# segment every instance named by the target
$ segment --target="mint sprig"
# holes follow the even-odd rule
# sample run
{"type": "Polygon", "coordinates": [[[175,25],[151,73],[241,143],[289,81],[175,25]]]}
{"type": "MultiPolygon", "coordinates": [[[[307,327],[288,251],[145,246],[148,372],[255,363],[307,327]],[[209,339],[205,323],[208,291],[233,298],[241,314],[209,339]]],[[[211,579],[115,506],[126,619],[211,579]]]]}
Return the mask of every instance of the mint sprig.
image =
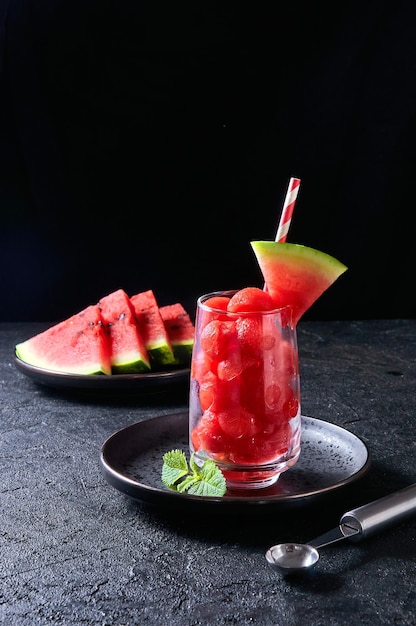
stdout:
{"type": "Polygon", "coordinates": [[[226,492],[226,482],[224,476],[218,466],[210,459],[206,459],[201,468],[197,465],[194,459],[194,454],[191,455],[189,468],[184,452],[180,450],[176,449],[163,454],[162,481],[169,489],[179,492],[186,492],[193,495],[210,496],[223,496],[226,492]]]}

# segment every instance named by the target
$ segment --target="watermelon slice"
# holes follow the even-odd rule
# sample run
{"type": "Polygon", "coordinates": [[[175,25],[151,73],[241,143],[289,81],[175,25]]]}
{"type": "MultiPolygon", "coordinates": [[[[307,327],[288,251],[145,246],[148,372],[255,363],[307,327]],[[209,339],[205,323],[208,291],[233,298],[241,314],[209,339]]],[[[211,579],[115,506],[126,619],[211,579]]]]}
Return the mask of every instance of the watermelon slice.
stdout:
{"type": "Polygon", "coordinates": [[[103,322],[108,329],[111,347],[111,365],[113,374],[139,373],[151,371],[149,357],[135,318],[133,306],[125,290],[119,289],[102,298],[98,303],[103,322]]]}
{"type": "Polygon", "coordinates": [[[184,365],[189,366],[191,358],[194,341],[194,326],[188,313],[180,303],[166,305],[159,308],[160,312],[175,355],[175,363],[178,365],[184,365]]]}
{"type": "Polygon", "coordinates": [[[31,365],[56,372],[81,375],[104,374],[111,375],[110,348],[109,337],[102,322],[99,308],[95,305],[91,305],[80,312],[23,342],[17,344],[15,348],[16,354],[22,361],[31,365]]]}
{"type": "Polygon", "coordinates": [[[293,324],[296,325],[301,317],[322,294],[329,287],[348,269],[345,265],[333,257],[315,249],[298,244],[276,242],[272,241],[252,241],[251,245],[258,261],[268,291],[277,307],[291,305],[293,310],[293,324]]]}
{"type": "Polygon", "coordinates": [[[175,363],[175,358],[172,346],[161,315],[157,301],[152,290],[148,290],[131,296],[130,299],[133,305],[136,319],[146,347],[152,367],[156,369],[175,363]]]}

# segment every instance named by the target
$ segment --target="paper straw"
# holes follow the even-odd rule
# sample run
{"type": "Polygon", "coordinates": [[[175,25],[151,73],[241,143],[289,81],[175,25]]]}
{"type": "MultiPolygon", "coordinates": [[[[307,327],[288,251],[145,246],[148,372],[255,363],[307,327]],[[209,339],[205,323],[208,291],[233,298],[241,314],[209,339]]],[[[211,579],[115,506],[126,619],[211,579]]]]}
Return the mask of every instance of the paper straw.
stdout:
{"type": "MultiPolygon", "coordinates": [[[[276,242],[285,242],[286,240],[290,225],[301,181],[300,179],[292,177],[290,179],[282,211],[280,220],[275,239],[276,242]]],[[[267,286],[265,282],[262,290],[267,291],[267,286]]]]}
{"type": "Polygon", "coordinates": [[[301,180],[297,178],[292,177],[289,182],[288,188],[285,199],[279,224],[275,240],[277,242],[285,242],[287,237],[293,213],[294,208],[299,190],[301,180]]]}

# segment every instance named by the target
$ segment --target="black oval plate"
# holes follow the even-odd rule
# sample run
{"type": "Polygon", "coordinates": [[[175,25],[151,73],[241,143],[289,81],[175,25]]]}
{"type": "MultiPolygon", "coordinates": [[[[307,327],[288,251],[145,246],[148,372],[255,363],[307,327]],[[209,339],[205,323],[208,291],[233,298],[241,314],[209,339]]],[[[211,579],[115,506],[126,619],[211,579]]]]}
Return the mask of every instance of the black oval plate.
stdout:
{"type": "Polygon", "coordinates": [[[28,364],[15,355],[15,365],[22,373],[29,377],[35,382],[43,385],[60,389],[71,389],[75,391],[104,391],[108,392],[119,391],[145,392],[150,391],[165,391],[173,386],[185,383],[189,384],[190,368],[178,368],[160,372],[137,374],[97,375],[79,375],[52,371],[28,364]]]}
{"type": "Polygon", "coordinates": [[[220,506],[224,510],[234,513],[242,507],[275,506],[291,508],[320,498],[357,480],[366,474],[370,466],[370,456],[367,448],[361,439],[339,426],[314,418],[302,417],[302,448],[300,458],[294,467],[282,474],[276,484],[265,489],[245,491],[235,490],[220,498],[191,495],[170,490],[162,484],[161,475],[164,453],[177,448],[183,450],[189,459],[188,413],[177,413],[149,419],[128,426],[112,434],[104,443],[101,450],[100,461],[102,471],[109,484],[130,497],[150,504],[175,507],[200,506],[210,509],[220,506]]]}

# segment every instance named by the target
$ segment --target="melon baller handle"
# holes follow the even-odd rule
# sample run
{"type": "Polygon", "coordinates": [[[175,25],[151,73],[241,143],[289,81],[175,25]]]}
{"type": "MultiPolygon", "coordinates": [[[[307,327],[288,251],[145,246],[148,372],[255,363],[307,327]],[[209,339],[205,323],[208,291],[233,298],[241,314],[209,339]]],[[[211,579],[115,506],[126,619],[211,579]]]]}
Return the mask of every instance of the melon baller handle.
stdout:
{"type": "Polygon", "coordinates": [[[354,529],[355,533],[347,537],[352,541],[360,541],[361,539],[410,517],[412,513],[416,513],[416,483],[411,485],[400,490],[357,508],[344,513],[340,521],[340,528],[354,529]]]}

